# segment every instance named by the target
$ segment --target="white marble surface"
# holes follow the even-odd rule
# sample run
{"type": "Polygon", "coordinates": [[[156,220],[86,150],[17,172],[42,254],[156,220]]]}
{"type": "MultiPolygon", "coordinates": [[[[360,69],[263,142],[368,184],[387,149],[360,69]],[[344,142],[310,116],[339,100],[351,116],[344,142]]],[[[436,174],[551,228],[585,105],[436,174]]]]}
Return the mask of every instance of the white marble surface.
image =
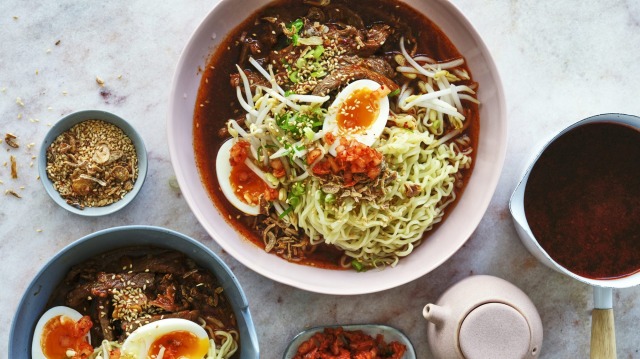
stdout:
{"type": "MultiPolygon", "coordinates": [[[[20,149],[12,150],[0,143],[0,284],[0,358],[6,355],[12,315],[24,290],[39,268],[60,248],[93,231],[118,225],[145,224],[168,227],[198,239],[222,256],[238,277],[248,297],[259,336],[262,358],[278,359],[293,336],[306,327],[324,324],[374,322],[390,324],[405,331],[414,343],[420,358],[431,358],[426,342],[426,323],[421,317],[422,305],[435,301],[446,288],[471,274],[491,274],[509,280],[528,293],[541,313],[545,334],[541,358],[586,358],[589,352],[591,288],[542,266],[527,252],[518,239],[508,213],[508,199],[527,160],[541,140],[569,124],[590,115],[608,112],[640,114],[640,63],[640,3],[633,1],[452,0],[475,26],[492,53],[502,77],[508,104],[509,146],[503,173],[491,204],[477,230],[462,249],[437,270],[402,287],[374,294],[350,297],[330,296],[310,293],[267,280],[243,266],[221,250],[196,221],[182,196],[168,184],[174,176],[167,148],[165,126],[171,80],[182,46],[216,0],[119,1],[85,2],[66,0],[43,2],[5,0],[0,2],[0,133],[11,132],[19,136],[20,149]],[[141,131],[149,152],[149,176],[137,200],[115,215],[95,219],[80,217],[66,212],[48,198],[37,178],[37,168],[30,165],[49,126],[64,114],[81,109],[105,109],[128,119],[141,131]],[[18,158],[19,180],[10,179],[9,168],[2,165],[12,154],[18,158]],[[22,198],[4,195],[6,189],[14,189],[22,198]],[[104,88],[95,83],[96,75],[105,80],[104,88]]],[[[614,291],[618,354],[620,358],[640,358],[640,306],[640,287],[614,291]]]]}

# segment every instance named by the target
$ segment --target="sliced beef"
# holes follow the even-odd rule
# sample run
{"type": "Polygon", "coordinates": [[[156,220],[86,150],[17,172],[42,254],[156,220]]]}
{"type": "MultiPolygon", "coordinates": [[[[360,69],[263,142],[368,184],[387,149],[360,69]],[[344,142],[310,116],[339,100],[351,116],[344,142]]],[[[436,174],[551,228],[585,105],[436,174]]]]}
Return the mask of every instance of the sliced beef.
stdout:
{"type": "Polygon", "coordinates": [[[357,53],[359,56],[366,57],[372,56],[374,54],[383,46],[393,31],[389,25],[383,24],[374,24],[371,28],[367,29],[365,39],[363,40],[364,46],[360,45],[360,49],[357,49],[357,53]]]}
{"type": "Polygon", "coordinates": [[[333,40],[342,48],[346,50],[345,56],[356,55],[362,58],[370,57],[379,51],[386,42],[390,35],[394,33],[393,28],[385,24],[374,24],[370,29],[359,29],[353,26],[340,27],[338,26],[330,26],[329,30],[325,36],[333,40]]]}
{"type": "Polygon", "coordinates": [[[392,66],[382,57],[370,57],[365,59],[364,59],[363,63],[365,67],[366,67],[390,79],[392,79],[396,76],[396,72],[392,66]]]}
{"type": "Polygon", "coordinates": [[[259,56],[263,53],[263,49],[260,41],[252,38],[245,38],[241,40],[242,44],[238,61],[239,66],[245,66],[248,64],[248,60],[250,55],[254,57],[259,56]]]}
{"type": "Polygon", "coordinates": [[[364,29],[365,27],[364,23],[361,17],[355,12],[345,5],[340,4],[338,5],[331,5],[326,7],[324,11],[328,18],[328,21],[342,25],[345,25],[354,27],[357,29],[364,29]]]}
{"type": "MultiPolygon", "coordinates": [[[[248,79],[250,84],[251,91],[254,92],[257,86],[262,86],[269,87],[271,86],[267,80],[259,73],[248,70],[243,70],[248,79]]],[[[243,81],[239,73],[234,73],[230,75],[230,83],[233,89],[239,86],[243,89],[243,81]]]]}
{"type": "Polygon", "coordinates": [[[97,277],[97,281],[94,285],[94,291],[97,293],[101,291],[106,291],[110,289],[138,288],[147,287],[152,287],[155,283],[155,273],[150,273],[142,272],[140,273],[124,273],[120,274],[104,273],[99,273],[97,277]]]}
{"type": "Polygon", "coordinates": [[[314,95],[324,96],[335,90],[337,90],[352,81],[360,79],[369,79],[374,81],[389,88],[393,92],[400,87],[392,80],[387,77],[364,66],[360,65],[348,65],[333,72],[322,80],[314,89],[312,93],[314,95]]]}
{"type": "Polygon", "coordinates": [[[157,295],[154,300],[150,301],[149,305],[156,307],[168,312],[172,312],[181,311],[187,309],[189,306],[186,299],[176,295],[178,284],[173,274],[167,274],[160,280],[156,291],[157,295]]]}
{"type": "Polygon", "coordinates": [[[77,307],[90,297],[94,298],[103,298],[107,297],[110,289],[121,289],[129,287],[134,288],[152,288],[155,284],[155,273],[141,273],[113,274],[100,272],[97,276],[97,281],[81,284],[67,294],[66,299],[67,305],[71,307],[77,307]]]}
{"type": "Polygon", "coordinates": [[[97,328],[105,339],[111,341],[115,340],[113,329],[110,324],[109,319],[109,314],[111,311],[111,303],[109,299],[105,298],[98,298],[95,302],[96,313],[96,317],[98,318],[97,328]]]}
{"type": "Polygon", "coordinates": [[[358,56],[353,55],[351,56],[341,57],[339,60],[339,66],[354,65],[360,65],[365,67],[389,78],[392,79],[396,76],[396,72],[392,66],[382,57],[374,56],[366,58],[362,58],[358,56]]]}
{"type": "Polygon", "coordinates": [[[324,12],[320,8],[316,7],[311,7],[308,12],[306,16],[306,20],[307,19],[311,22],[317,22],[324,23],[325,21],[326,16],[324,12]]]}
{"type": "Polygon", "coordinates": [[[172,273],[181,274],[187,271],[187,265],[182,254],[174,251],[163,252],[152,256],[149,255],[132,260],[130,265],[126,270],[134,272],[165,273],[172,273]]]}

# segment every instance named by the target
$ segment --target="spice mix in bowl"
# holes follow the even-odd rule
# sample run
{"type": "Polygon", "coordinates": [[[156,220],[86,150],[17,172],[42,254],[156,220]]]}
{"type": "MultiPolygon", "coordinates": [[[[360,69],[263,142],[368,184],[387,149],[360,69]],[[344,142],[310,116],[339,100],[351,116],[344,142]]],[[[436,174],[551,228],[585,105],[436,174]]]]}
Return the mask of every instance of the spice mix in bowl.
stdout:
{"type": "Polygon", "coordinates": [[[147,168],[146,151],[142,140],[133,127],[120,117],[104,111],[89,110],[72,113],[59,121],[48,133],[41,147],[39,168],[40,176],[45,188],[54,201],[69,211],[86,216],[97,216],[112,213],[123,207],[135,197],[145,179],[147,168]]]}

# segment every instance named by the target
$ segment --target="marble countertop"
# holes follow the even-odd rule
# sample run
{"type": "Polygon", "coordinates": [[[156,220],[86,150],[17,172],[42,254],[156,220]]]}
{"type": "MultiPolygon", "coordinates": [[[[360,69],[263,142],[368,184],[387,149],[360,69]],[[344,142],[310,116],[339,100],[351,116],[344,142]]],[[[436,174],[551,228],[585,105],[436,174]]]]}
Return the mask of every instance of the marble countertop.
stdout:
{"type": "MultiPolygon", "coordinates": [[[[347,297],[311,293],[267,280],[224,253],[202,228],[175,187],[165,133],[171,79],[179,56],[191,33],[216,0],[171,0],[156,2],[132,1],[83,2],[67,0],[43,2],[8,0],[0,2],[0,133],[16,133],[21,148],[12,150],[4,143],[0,143],[0,284],[0,357],[6,356],[11,320],[22,293],[40,267],[61,248],[86,234],[109,227],[132,224],[146,224],[166,227],[194,237],[218,253],[237,275],[250,302],[263,358],[280,358],[290,338],[311,325],[374,322],[395,326],[409,335],[420,358],[431,358],[426,341],[427,324],[421,315],[423,305],[436,301],[446,288],[472,274],[491,274],[512,282],[527,293],[540,311],[545,334],[540,358],[588,358],[592,301],[591,288],[543,266],[526,251],[517,236],[508,211],[508,200],[525,165],[543,138],[584,117],[609,112],[640,114],[640,62],[640,3],[635,1],[595,1],[580,3],[569,0],[547,1],[525,0],[452,0],[476,28],[493,55],[502,78],[507,100],[509,127],[508,153],[498,187],[483,220],[463,248],[436,270],[406,285],[379,293],[347,297]],[[48,128],[64,115],[80,109],[104,109],[130,120],[143,136],[149,153],[149,174],[140,194],[132,204],[112,215],[101,218],[83,218],[61,209],[48,197],[40,183],[34,157],[48,128]],[[11,179],[8,163],[10,154],[17,158],[19,179],[11,179]],[[4,194],[8,189],[17,192],[22,198],[4,194]],[[96,76],[104,80],[103,88],[96,83],[96,76]]],[[[618,354],[620,358],[639,358],[640,288],[614,290],[618,354]]]]}

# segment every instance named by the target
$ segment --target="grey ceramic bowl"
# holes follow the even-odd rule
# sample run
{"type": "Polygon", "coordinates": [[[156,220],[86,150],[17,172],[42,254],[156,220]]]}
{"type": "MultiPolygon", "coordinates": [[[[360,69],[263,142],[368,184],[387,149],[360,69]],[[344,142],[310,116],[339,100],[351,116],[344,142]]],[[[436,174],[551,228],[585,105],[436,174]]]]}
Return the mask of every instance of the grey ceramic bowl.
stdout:
{"type": "Polygon", "coordinates": [[[133,127],[126,121],[120,117],[109,112],[97,110],[85,110],[72,113],[59,120],[47,133],[41,145],[38,160],[38,166],[40,179],[46,191],[53,200],[64,209],[77,214],[85,216],[100,216],[110,214],[117,211],[125,206],[133,200],[140,190],[146,178],[148,164],[146,151],[144,143],[141,137],[133,127]],[[80,122],[92,119],[101,120],[113,124],[121,129],[130,138],[136,149],[136,153],[138,160],[138,176],[132,190],[128,193],[120,200],[110,205],[99,207],[88,207],[80,209],[70,205],[64,200],[53,186],[52,182],[48,177],[46,171],[46,152],[51,143],[61,134],[80,122]]]}
{"type": "Polygon", "coordinates": [[[177,232],[162,228],[147,226],[125,226],[106,229],[86,236],[72,243],[53,256],[36,275],[24,294],[17,308],[12,324],[9,339],[9,358],[21,359],[31,357],[30,351],[35,325],[45,310],[45,306],[54,289],[72,266],[97,255],[114,249],[131,246],[152,246],[177,250],[187,255],[201,266],[211,271],[218,279],[235,312],[240,336],[240,358],[255,359],[259,358],[259,350],[257,336],[245,295],[237,279],[225,263],[207,247],[195,240],[177,232]]]}
{"type": "Polygon", "coordinates": [[[301,344],[309,339],[316,333],[324,331],[325,328],[336,328],[341,327],[346,331],[355,331],[360,330],[374,338],[379,334],[383,335],[385,342],[387,343],[395,341],[405,345],[406,351],[402,358],[403,359],[415,359],[417,358],[414,347],[408,337],[398,329],[386,325],[376,324],[350,324],[346,325],[331,325],[314,327],[303,331],[295,336],[289,344],[284,354],[283,359],[291,359],[295,356],[297,349],[301,344]]]}

